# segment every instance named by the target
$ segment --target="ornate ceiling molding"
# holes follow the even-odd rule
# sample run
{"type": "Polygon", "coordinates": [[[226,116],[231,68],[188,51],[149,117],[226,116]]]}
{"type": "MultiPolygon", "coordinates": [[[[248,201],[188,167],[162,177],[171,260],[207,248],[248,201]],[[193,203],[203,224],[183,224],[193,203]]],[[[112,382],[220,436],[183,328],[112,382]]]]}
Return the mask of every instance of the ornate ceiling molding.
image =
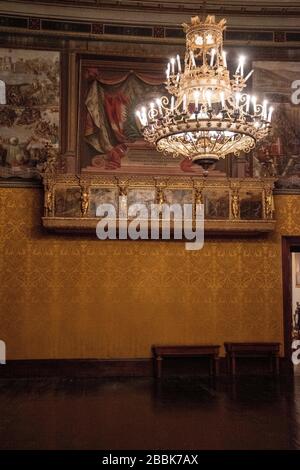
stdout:
{"type": "Polygon", "coordinates": [[[255,14],[262,15],[283,15],[300,14],[300,7],[299,2],[286,0],[281,1],[263,0],[256,0],[247,5],[243,0],[228,0],[202,1],[198,2],[192,1],[163,0],[159,2],[151,0],[143,0],[139,1],[133,0],[43,0],[33,0],[29,2],[26,0],[17,0],[13,2],[9,1],[0,3],[20,3],[36,5],[51,5],[59,7],[63,5],[75,8],[92,8],[100,10],[106,9],[131,10],[146,10],[164,12],[189,12],[187,13],[197,12],[204,7],[209,12],[217,14],[238,14],[251,15],[255,14]]]}
{"type": "Polygon", "coordinates": [[[35,0],[30,2],[23,0],[2,0],[0,4],[0,13],[10,15],[25,15],[42,18],[79,21],[88,21],[117,23],[121,21],[125,24],[131,25],[146,24],[161,25],[178,27],[192,15],[201,13],[206,2],[205,10],[212,14],[229,17],[229,28],[248,27],[252,29],[268,28],[273,29],[292,29],[300,26],[300,3],[295,1],[285,1],[257,0],[248,4],[240,0],[199,2],[193,1],[182,2],[171,0],[156,2],[149,0],[60,0],[35,0]]]}
{"type": "MultiPolygon", "coordinates": [[[[69,39],[77,43],[87,41],[89,50],[95,50],[96,45],[104,42],[149,44],[180,45],[184,43],[184,35],[182,29],[182,22],[187,18],[185,12],[169,13],[161,11],[147,14],[143,7],[144,2],[136,4],[136,11],[126,11],[119,7],[117,16],[116,10],[112,10],[112,5],[116,3],[111,0],[111,10],[100,9],[105,2],[100,1],[90,10],[90,0],[75,2],[71,0],[63,0],[59,6],[52,2],[32,2],[28,3],[22,0],[6,2],[0,0],[0,41],[3,46],[33,45],[42,36],[48,47],[57,47],[61,49],[64,39],[69,39]],[[86,7],[74,6],[73,3],[86,3],[86,7]],[[73,6],[69,7],[63,5],[71,2],[73,6]],[[26,41],[22,41],[22,36],[26,37],[26,41]]],[[[299,15],[290,16],[278,15],[259,16],[244,14],[233,16],[228,16],[228,27],[225,32],[225,41],[226,45],[250,46],[291,48],[299,47],[300,39],[300,5],[298,5],[299,15]]],[[[177,2],[168,2],[173,6],[177,2]]],[[[149,0],[145,2],[150,5],[149,0]]]]}

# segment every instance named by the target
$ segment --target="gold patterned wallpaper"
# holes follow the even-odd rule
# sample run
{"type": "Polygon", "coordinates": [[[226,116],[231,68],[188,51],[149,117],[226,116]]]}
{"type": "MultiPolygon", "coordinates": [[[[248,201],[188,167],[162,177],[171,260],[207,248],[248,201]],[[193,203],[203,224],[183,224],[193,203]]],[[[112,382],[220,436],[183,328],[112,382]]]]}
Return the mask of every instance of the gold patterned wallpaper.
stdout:
{"type": "Polygon", "coordinates": [[[300,196],[282,195],[275,198],[278,223],[276,233],[268,237],[256,239],[208,239],[202,251],[185,251],[183,242],[139,241],[100,241],[93,237],[56,235],[45,232],[41,227],[42,193],[38,188],[0,188],[0,241],[1,247],[0,288],[0,338],[6,341],[8,359],[79,358],[120,358],[149,357],[151,345],[155,343],[192,343],[211,342],[221,344],[225,341],[283,341],[281,261],[281,235],[300,235],[300,196]]]}

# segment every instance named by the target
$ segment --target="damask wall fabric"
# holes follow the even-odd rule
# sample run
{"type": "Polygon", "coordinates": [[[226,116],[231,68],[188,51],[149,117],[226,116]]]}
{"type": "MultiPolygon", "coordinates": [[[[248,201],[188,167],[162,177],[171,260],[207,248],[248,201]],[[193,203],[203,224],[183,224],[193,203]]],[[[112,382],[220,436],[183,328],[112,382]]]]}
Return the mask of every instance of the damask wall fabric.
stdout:
{"type": "Polygon", "coordinates": [[[59,110],[60,98],[59,83],[60,57],[58,52],[44,51],[35,51],[16,49],[2,49],[0,51],[0,76],[5,84],[6,92],[6,104],[0,104],[0,182],[2,178],[18,179],[16,178],[30,179],[39,177],[38,168],[46,159],[45,146],[50,144],[57,148],[59,144],[59,110]]]}
{"type": "Polygon", "coordinates": [[[100,241],[91,237],[56,235],[44,232],[41,226],[42,196],[38,188],[0,188],[0,251],[1,255],[0,286],[1,305],[0,314],[0,336],[7,344],[8,359],[77,358],[126,358],[149,357],[153,343],[176,343],[187,344],[209,342],[221,344],[227,341],[283,341],[281,235],[300,235],[300,208],[297,196],[289,195],[276,196],[277,231],[266,238],[220,240],[207,238],[203,250],[187,252],[180,241],[100,241]]]}

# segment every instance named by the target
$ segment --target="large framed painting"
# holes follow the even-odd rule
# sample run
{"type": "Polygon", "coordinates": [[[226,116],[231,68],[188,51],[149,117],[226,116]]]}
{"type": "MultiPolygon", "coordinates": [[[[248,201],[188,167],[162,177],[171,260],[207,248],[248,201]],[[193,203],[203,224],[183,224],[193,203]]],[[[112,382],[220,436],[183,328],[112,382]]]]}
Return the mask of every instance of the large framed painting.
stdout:
{"type": "Polygon", "coordinates": [[[57,149],[59,145],[60,123],[59,124],[60,109],[60,52],[0,48],[0,78],[5,87],[0,106],[0,183],[13,185],[39,181],[39,168],[45,161],[47,157],[47,144],[57,149]]]}
{"type": "Polygon", "coordinates": [[[293,103],[292,95],[296,90],[292,88],[295,81],[300,80],[300,62],[268,61],[254,61],[253,66],[255,72],[253,76],[253,88],[258,94],[264,94],[270,103],[271,101],[274,106],[274,112],[272,120],[272,131],[270,137],[259,145],[257,147],[253,153],[253,176],[276,176],[277,180],[275,184],[276,192],[287,193],[300,192],[300,104],[293,103]]]}
{"type": "MultiPolygon", "coordinates": [[[[78,141],[79,169],[82,175],[104,174],[109,175],[139,175],[178,176],[201,175],[203,171],[199,166],[193,164],[187,159],[182,161],[171,157],[167,158],[158,152],[145,142],[139,129],[136,114],[137,108],[157,98],[167,94],[164,84],[163,63],[121,61],[87,60],[81,60],[80,75],[79,137],[78,141]]],[[[215,176],[226,176],[227,161],[221,160],[211,172],[215,176]]]]}

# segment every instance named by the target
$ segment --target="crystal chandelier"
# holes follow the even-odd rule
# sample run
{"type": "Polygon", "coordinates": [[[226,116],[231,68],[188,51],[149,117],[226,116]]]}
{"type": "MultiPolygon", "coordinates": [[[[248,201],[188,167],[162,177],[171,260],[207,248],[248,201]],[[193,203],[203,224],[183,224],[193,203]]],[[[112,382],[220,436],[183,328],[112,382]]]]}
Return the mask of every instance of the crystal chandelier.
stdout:
{"type": "Polygon", "coordinates": [[[246,83],[254,71],[245,74],[245,57],[241,56],[235,72],[231,78],[228,70],[226,53],[223,49],[223,33],[226,23],[224,18],[218,24],[213,16],[208,16],[202,20],[198,16],[191,18],[191,24],[182,24],[186,35],[186,49],[183,68],[179,54],[171,59],[166,69],[166,86],[169,96],[164,96],[151,103],[148,108],[143,107],[136,112],[144,138],[166,156],[188,158],[206,169],[215,162],[229,154],[239,155],[241,151],[248,152],[254,147],[257,141],[268,135],[273,110],[265,99],[260,105],[255,97],[245,93],[246,83]]]}

